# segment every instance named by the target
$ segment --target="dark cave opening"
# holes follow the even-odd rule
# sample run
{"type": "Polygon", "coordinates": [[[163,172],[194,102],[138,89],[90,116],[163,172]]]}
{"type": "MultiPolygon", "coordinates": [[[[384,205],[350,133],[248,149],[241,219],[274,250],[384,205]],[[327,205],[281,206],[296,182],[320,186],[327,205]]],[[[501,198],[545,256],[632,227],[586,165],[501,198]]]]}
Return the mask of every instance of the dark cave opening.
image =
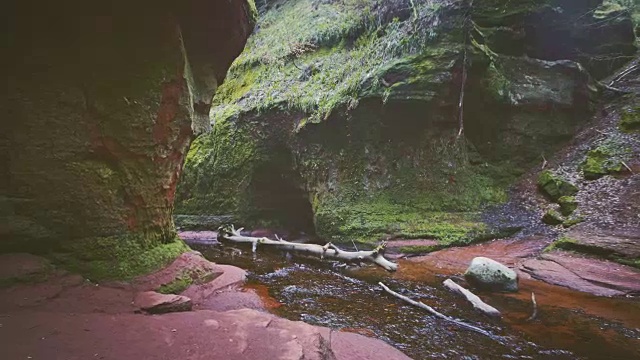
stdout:
{"type": "Polygon", "coordinates": [[[290,237],[307,235],[311,237],[315,235],[314,219],[312,207],[300,176],[293,167],[293,160],[290,150],[283,146],[277,146],[269,151],[270,157],[255,167],[249,189],[253,211],[251,217],[258,220],[257,225],[264,224],[268,226],[288,232],[290,237]]]}

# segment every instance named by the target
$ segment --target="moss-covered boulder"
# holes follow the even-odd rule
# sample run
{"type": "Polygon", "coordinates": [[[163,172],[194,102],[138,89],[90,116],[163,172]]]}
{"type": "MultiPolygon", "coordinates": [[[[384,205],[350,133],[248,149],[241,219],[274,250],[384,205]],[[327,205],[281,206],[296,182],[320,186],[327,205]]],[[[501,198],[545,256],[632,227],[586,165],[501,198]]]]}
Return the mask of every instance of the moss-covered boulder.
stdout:
{"type": "Polygon", "coordinates": [[[563,221],[562,224],[564,228],[568,228],[578,224],[586,220],[585,219],[583,216],[577,215],[573,215],[563,221]]]}
{"type": "Polygon", "coordinates": [[[537,28],[544,23],[538,15],[556,8],[555,18],[575,32],[583,26],[571,20],[601,5],[599,1],[576,2],[536,0],[518,2],[474,1],[471,8],[463,2],[429,2],[365,0],[343,1],[279,0],[263,4],[257,32],[250,37],[245,52],[236,60],[215,98],[212,112],[213,132],[198,139],[187,158],[176,205],[177,213],[196,215],[234,215],[242,224],[303,227],[335,241],[374,241],[391,236],[434,238],[444,244],[465,243],[491,236],[496,230],[486,226],[480,213],[485,206],[506,201],[508,186],[530,163],[569,139],[579,125],[588,118],[596,88],[587,70],[572,57],[548,56],[537,59],[527,55],[553,46],[553,38],[536,38],[537,28]],[[463,136],[457,136],[460,92],[464,88],[463,136]],[[522,50],[511,49],[521,35],[528,40],[522,50]]]}
{"type": "Polygon", "coordinates": [[[121,262],[123,268],[113,271],[118,275],[155,266],[185,247],[177,241],[172,218],[174,195],[183,160],[194,135],[210,128],[208,114],[214,92],[223,79],[233,58],[239,54],[252,28],[255,11],[245,0],[218,2],[192,0],[181,2],[170,1],[155,3],[120,1],[98,4],[75,0],[58,3],[35,1],[9,1],[4,12],[10,20],[5,34],[7,41],[8,96],[3,97],[0,146],[2,155],[0,197],[9,202],[10,214],[0,217],[3,226],[0,250],[70,251],[74,260],[97,261],[107,269],[121,262]]]}
{"type": "Polygon", "coordinates": [[[554,210],[549,210],[543,215],[542,220],[543,222],[549,225],[558,225],[563,223],[565,219],[564,218],[558,211],[554,210]]]}
{"type": "Polygon", "coordinates": [[[539,175],[537,183],[539,188],[545,195],[549,196],[552,200],[556,201],[562,197],[567,197],[575,195],[579,190],[577,186],[557,175],[548,170],[545,170],[539,175]]]}
{"type": "Polygon", "coordinates": [[[577,209],[578,203],[574,196],[561,196],[557,201],[557,202],[560,206],[560,212],[565,216],[567,216],[571,214],[577,209]]]}
{"type": "MultiPolygon", "coordinates": [[[[621,118],[619,124],[620,129],[625,132],[636,132],[640,131],[640,106],[636,106],[628,109],[621,114],[621,118]]],[[[640,101],[640,99],[637,100],[640,101]]]]}
{"type": "Polygon", "coordinates": [[[588,152],[584,162],[580,165],[585,178],[589,180],[593,180],[608,174],[618,172],[622,170],[622,163],[612,158],[612,154],[604,148],[600,147],[588,152]]]}

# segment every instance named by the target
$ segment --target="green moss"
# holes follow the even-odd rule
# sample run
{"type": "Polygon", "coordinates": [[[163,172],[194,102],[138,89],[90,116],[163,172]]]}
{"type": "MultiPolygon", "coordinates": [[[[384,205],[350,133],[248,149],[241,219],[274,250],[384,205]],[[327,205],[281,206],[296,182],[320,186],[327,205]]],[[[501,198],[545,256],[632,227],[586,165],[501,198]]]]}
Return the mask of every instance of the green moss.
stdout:
{"type": "Polygon", "coordinates": [[[509,96],[509,90],[511,86],[510,82],[506,76],[496,67],[496,63],[492,62],[489,67],[485,76],[485,87],[487,90],[489,95],[495,100],[499,102],[508,102],[509,96]]]}
{"type": "MultiPolygon", "coordinates": [[[[429,78],[440,84],[443,78],[431,73],[436,63],[441,69],[448,68],[457,57],[461,46],[459,41],[443,41],[436,46],[425,46],[429,43],[459,35],[459,31],[450,29],[441,34],[433,19],[441,15],[443,5],[436,2],[415,3],[414,10],[419,17],[402,21],[395,18],[397,4],[386,6],[382,0],[351,0],[336,2],[319,2],[308,0],[287,0],[271,5],[259,20],[259,31],[250,37],[244,51],[234,63],[214,99],[213,113],[215,119],[225,119],[240,112],[263,111],[276,108],[305,112],[310,124],[327,119],[336,109],[354,107],[359,98],[373,95],[389,97],[396,91],[402,96],[405,85],[414,84],[441,90],[429,82],[429,78]],[[381,85],[382,78],[389,74],[387,64],[405,60],[413,64],[412,71],[393,81],[398,83],[393,90],[381,85]],[[415,21],[430,22],[424,26],[416,26],[415,21]]],[[[392,78],[399,73],[392,71],[392,78]]],[[[412,95],[421,94],[415,90],[412,95]]]]}
{"type": "Polygon", "coordinates": [[[564,219],[563,217],[558,211],[554,210],[548,210],[543,216],[542,221],[547,224],[552,225],[558,225],[563,223],[564,219]]]}
{"type": "Polygon", "coordinates": [[[545,170],[539,175],[537,183],[540,190],[551,198],[555,201],[564,196],[572,196],[578,193],[578,189],[575,185],[564,179],[554,174],[550,170],[545,170]]]}
{"type": "Polygon", "coordinates": [[[247,202],[246,197],[246,188],[251,180],[250,176],[256,163],[261,162],[261,154],[255,144],[257,140],[250,137],[243,129],[239,129],[231,120],[220,120],[215,123],[211,133],[200,136],[193,143],[187,155],[181,180],[177,190],[176,213],[183,214],[234,214],[241,213],[247,202]]]}
{"type": "Polygon", "coordinates": [[[191,277],[187,276],[180,276],[175,279],[169,283],[161,285],[156,291],[163,294],[179,294],[181,293],[194,283],[194,281],[191,277]]]}
{"type": "Polygon", "coordinates": [[[576,225],[584,221],[585,220],[584,217],[580,216],[576,216],[574,215],[564,221],[562,224],[564,228],[568,228],[572,226],[576,225]]]}
{"type": "Polygon", "coordinates": [[[633,266],[631,267],[639,268],[640,270],[640,258],[628,258],[614,257],[613,260],[624,265],[633,266]]]}
{"type": "Polygon", "coordinates": [[[352,241],[370,243],[392,236],[407,238],[432,238],[444,245],[463,244],[496,236],[479,218],[479,211],[482,205],[501,202],[506,199],[506,189],[477,174],[468,178],[462,176],[458,177],[460,183],[444,185],[444,189],[433,188],[431,192],[422,192],[412,186],[379,192],[372,196],[345,189],[338,195],[326,195],[321,199],[315,198],[314,203],[316,231],[320,235],[336,241],[352,241]]]}
{"type": "MultiPolygon", "coordinates": [[[[619,125],[620,129],[625,132],[636,132],[640,131],[640,107],[636,107],[629,109],[625,111],[621,114],[621,119],[619,125]]],[[[635,99],[638,101],[639,99],[635,99]]]]}
{"type": "Polygon", "coordinates": [[[563,236],[557,239],[543,250],[545,252],[551,252],[551,251],[559,249],[568,250],[570,249],[577,244],[577,241],[569,237],[563,236]]]}
{"type": "Polygon", "coordinates": [[[162,285],[155,290],[158,292],[164,294],[180,294],[193,284],[200,284],[212,281],[220,274],[218,273],[210,272],[199,269],[189,269],[183,271],[174,279],[168,283],[162,285]]]}
{"type": "Polygon", "coordinates": [[[574,212],[579,204],[577,202],[574,196],[561,196],[557,201],[557,202],[560,206],[560,211],[562,215],[567,216],[574,212]]]}
{"type": "Polygon", "coordinates": [[[159,269],[168,264],[181,254],[191,249],[181,240],[176,237],[169,242],[155,245],[155,241],[147,238],[143,235],[128,235],[75,240],[67,243],[65,247],[71,253],[58,253],[51,255],[52,260],[58,265],[69,270],[80,274],[93,281],[110,280],[128,280],[136,276],[152,272],[159,269]]]}
{"type": "Polygon", "coordinates": [[[595,180],[605,175],[621,171],[622,169],[622,163],[614,159],[611,152],[607,149],[603,147],[599,147],[588,152],[585,160],[581,165],[581,169],[585,178],[589,180],[595,180]]]}
{"type": "Polygon", "coordinates": [[[499,26],[508,24],[509,20],[519,17],[523,17],[533,12],[535,13],[552,4],[554,0],[523,0],[506,2],[499,0],[481,0],[474,2],[472,15],[474,20],[480,23],[493,26],[499,26]]]}
{"type": "Polygon", "coordinates": [[[421,246],[417,245],[415,246],[407,246],[401,247],[398,249],[400,253],[407,254],[423,254],[431,252],[436,251],[443,248],[443,246],[437,245],[426,246],[422,245],[421,246]]]}

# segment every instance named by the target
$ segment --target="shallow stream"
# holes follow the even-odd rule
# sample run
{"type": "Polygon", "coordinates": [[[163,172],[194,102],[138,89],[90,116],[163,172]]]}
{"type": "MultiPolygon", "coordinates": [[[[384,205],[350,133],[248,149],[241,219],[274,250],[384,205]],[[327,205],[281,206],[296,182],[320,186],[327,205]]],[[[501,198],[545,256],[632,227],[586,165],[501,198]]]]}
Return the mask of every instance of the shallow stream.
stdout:
{"type": "Polygon", "coordinates": [[[401,259],[399,272],[392,274],[370,265],[363,267],[346,267],[341,264],[307,259],[293,258],[288,254],[260,250],[254,255],[249,248],[238,248],[220,245],[191,245],[216,263],[239,266],[249,271],[248,286],[262,296],[270,311],[280,316],[342,331],[354,332],[384,340],[416,359],[640,359],[640,302],[634,299],[614,299],[591,296],[533,280],[521,280],[521,290],[516,294],[478,294],[487,302],[503,312],[503,319],[491,319],[474,311],[466,301],[447,291],[442,285],[442,281],[456,274],[441,274],[438,269],[425,268],[423,264],[401,259]],[[387,294],[377,285],[380,280],[397,292],[428,304],[441,312],[485,329],[494,335],[490,338],[464,329],[436,318],[387,294]],[[532,311],[530,295],[533,290],[538,300],[538,316],[532,321],[526,321],[532,311]]]}

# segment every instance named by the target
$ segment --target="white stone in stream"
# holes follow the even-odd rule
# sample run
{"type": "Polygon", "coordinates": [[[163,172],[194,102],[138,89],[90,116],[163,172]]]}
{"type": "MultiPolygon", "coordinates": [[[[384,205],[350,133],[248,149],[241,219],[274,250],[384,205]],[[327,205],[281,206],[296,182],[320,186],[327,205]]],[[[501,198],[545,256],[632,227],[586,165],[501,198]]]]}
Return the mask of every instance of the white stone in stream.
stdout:
{"type": "Polygon", "coordinates": [[[169,294],[162,294],[152,291],[145,292],[142,292],[137,294],[134,301],[134,305],[144,312],[155,314],[174,312],[190,311],[192,308],[192,303],[191,299],[185,296],[169,294]]]}
{"type": "Polygon", "coordinates": [[[472,261],[465,273],[465,279],[472,285],[479,288],[500,291],[509,291],[514,292],[518,290],[518,278],[516,272],[510,269],[504,265],[492,259],[484,257],[475,257],[472,261]]]}

